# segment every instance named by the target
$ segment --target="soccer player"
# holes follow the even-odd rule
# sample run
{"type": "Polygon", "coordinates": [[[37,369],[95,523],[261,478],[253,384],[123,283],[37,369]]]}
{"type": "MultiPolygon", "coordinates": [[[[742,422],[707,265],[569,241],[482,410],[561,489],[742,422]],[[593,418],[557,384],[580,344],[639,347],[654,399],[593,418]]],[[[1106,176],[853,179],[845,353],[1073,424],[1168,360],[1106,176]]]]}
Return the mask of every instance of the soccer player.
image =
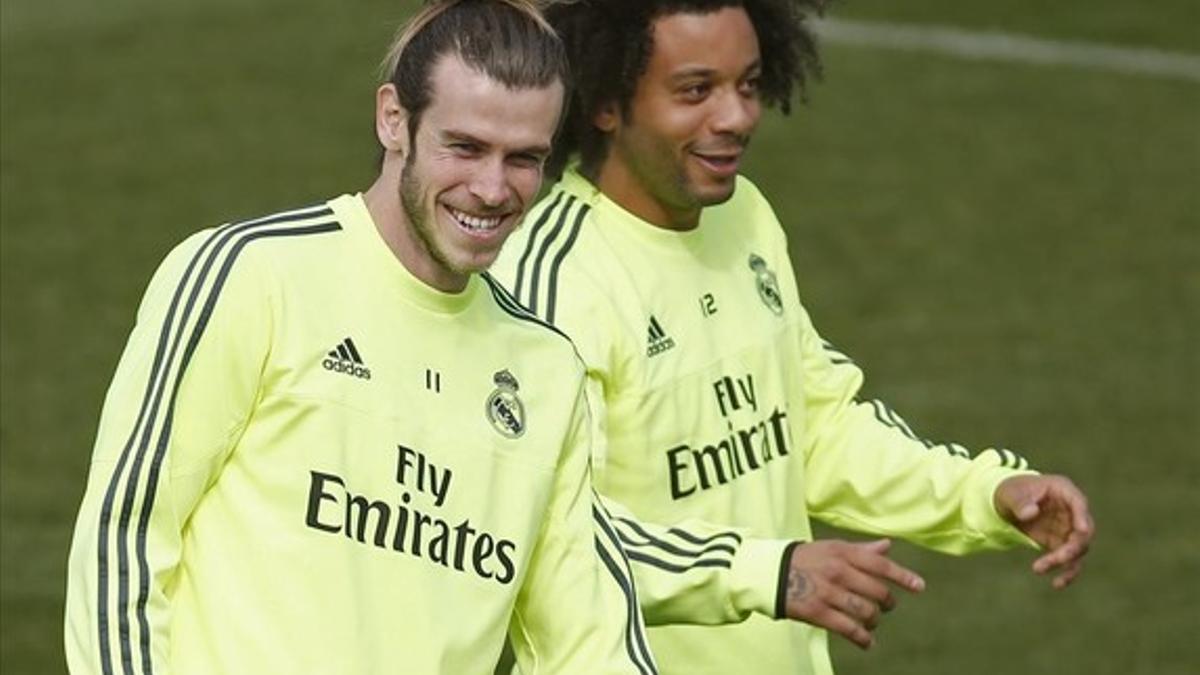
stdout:
{"type": "Polygon", "coordinates": [[[925,442],[885,403],[859,399],[863,375],[850,359],[821,338],[801,303],[783,232],[766,198],[737,171],[764,104],[787,109],[793,92],[820,63],[802,13],[819,3],[782,0],[586,0],[552,6],[546,14],[566,43],[576,86],[562,136],[549,165],[551,174],[569,162],[559,183],[533,211],[497,263],[496,272],[523,304],[571,336],[588,365],[590,380],[602,390],[605,454],[594,459],[598,489],[648,521],[669,522],[685,516],[740,526],[759,536],[793,539],[777,612],[808,622],[772,622],[760,614],[737,626],[673,626],[650,628],[651,643],[665,673],[831,673],[825,628],[868,648],[881,613],[895,605],[892,584],[919,591],[924,582],[889,567],[888,538],[871,542],[813,541],[809,518],[955,553],[1028,545],[1044,550],[1032,565],[1036,573],[1056,572],[1053,585],[1062,588],[1078,575],[1094,528],[1084,495],[1067,477],[1035,474],[1014,452],[994,448],[972,455],[959,445],[925,442]]]}
{"type": "Polygon", "coordinates": [[[463,0],[437,3],[417,14],[393,45],[374,115],[383,155],[379,177],[366,192],[196,233],[170,253],[152,278],[107,397],[70,556],[65,639],[68,664],[74,673],[490,673],[508,634],[524,671],[534,673],[653,673],[628,569],[612,529],[588,485],[589,427],[582,385],[584,372],[570,341],[525,312],[489,278],[481,276],[536,194],[563,106],[566,61],[562,46],[530,3],[519,0],[463,0]]]}

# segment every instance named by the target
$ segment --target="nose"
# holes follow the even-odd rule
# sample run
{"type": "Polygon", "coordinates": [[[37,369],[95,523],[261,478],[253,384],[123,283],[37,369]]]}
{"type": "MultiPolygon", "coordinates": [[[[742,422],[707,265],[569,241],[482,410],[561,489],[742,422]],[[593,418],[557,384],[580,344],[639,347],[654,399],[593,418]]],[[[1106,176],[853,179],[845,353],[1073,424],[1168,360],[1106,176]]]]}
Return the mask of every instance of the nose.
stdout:
{"type": "Polygon", "coordinates": [[[481,201],[484,206],[491,208],[497,208],[505,205],[509,200],[512,190],[509,183],[505,166],[502,161],[489,161],[481,164],[477,169],[471,180],[469,187],[471,194],[481,201]]]}
{"type": "Polygon", "coordinates": [[[747,96],[736,90],[727,90],[717,102],[717,107],[712,119],[713,131],[717,133],[747,136],[754,130],[761,116],[761,104],[757,96],[747,96]]]}

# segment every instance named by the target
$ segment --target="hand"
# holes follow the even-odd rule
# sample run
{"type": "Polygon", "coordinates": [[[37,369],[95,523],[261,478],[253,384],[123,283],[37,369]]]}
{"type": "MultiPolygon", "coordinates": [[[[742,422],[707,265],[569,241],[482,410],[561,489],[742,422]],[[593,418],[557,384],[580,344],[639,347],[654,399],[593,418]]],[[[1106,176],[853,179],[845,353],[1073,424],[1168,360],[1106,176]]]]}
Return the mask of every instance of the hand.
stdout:
{"type": "Polygon", "coordinates": [[[800,544],[793,549],[788,570],[785,612],[788,618],[803,621],[841,635],[863,649],[869,649],[875,641],[871,633],[877,626],[881,613],[892,610],[897,604],[886,581],[912,592],[921,592],[925,586],[924,579],[886,557],[891,541],[884,539],[865,543],[830,540],[800,544]]]}
{"type": "Polygon", "coordinates": [[[1053,588],[1062,589],[1069,585],[1081,571],[1083,562],[1096,528],[1084,494],[1073,482],[1064,476],[1050,475],[1025,475],[1006,479],[998,487],[994,496],[994,502],[999,514],[1048,551],[1033,562],[1032,570],[1041,575],[1057,569],[1061,572],[1053,579],[1053,588]]]}

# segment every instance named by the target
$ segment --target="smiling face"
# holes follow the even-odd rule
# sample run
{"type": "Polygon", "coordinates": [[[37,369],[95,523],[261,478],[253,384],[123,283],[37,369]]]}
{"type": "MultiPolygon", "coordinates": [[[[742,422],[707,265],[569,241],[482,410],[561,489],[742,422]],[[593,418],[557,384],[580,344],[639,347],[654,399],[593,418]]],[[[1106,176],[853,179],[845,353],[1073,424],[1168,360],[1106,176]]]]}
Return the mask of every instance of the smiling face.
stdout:
{"type": "Polygon", "coordinates": [[[758,39],[750,20],[743,8],[731,7],[704,14],[678,13],[661,17],[652,24],[653,50],[625,115],[614,105],[603,108],[593,121],[609,138],[608,152],[597,172],[596,183],[608,196],[628,210],[655,225],[673,229],[689,229],[697,225],[701,208],[723,202],[731,198],[742,154],[762,112],[757,88],[761,70],[758,39]]]}
{"type": "Polygon", "coordinates": [[[514,231],[541,185],[542,170],[561,113],[564,89],[557,80],[548,87],[511,89],[464,64],[456,55],[443,56],[431,70],[432,100],[422,113],[413,139],[408,137],[406,113],[398,105],[392,85],[380,87],[376,124],[385,147],[384,169],[366,199],[385,239],[402,263],[418,278],[441,291],[456,292],[465,287],[470,274],[486,270],[496,258],[504,241],[514,231]]]}

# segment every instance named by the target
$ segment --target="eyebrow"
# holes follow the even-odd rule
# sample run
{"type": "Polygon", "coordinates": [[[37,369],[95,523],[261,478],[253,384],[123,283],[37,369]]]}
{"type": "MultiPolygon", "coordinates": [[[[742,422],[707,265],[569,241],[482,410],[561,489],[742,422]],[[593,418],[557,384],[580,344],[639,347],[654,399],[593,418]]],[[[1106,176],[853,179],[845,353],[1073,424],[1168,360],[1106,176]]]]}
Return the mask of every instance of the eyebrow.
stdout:
{"type": "Polygon", "coordinates": [[[439,130],[439,140],[443,142],[465,142],[486,147],[490,144],[468,133],[452,130],[439,130]]]}
{"type": "MultiPolygon", "coordinates": [[[[443,130],[439,133],[441,142],[465,142],[485,148],[491,148],[493,144],[466,132],[451,130],[443,130]]],[[[508,154],[519,154],[526,153],[540,155],[549,155],[551,151],[550,145],[538,144],[513,150],[508,154]]]]}
{"type": "MultiPolygon", "coordinates": [[[[688,80],[694,78],[710,77],[716,74],[716,70],[712,68],[703,66],[690,66],[682,69],[671,74],[668,79],[672,83],[676,83],[688,80]]],[[[742,70],[741,77],[756,70],[761,70],[762,64],[760,59],[756,59],[742,70]]]]}

